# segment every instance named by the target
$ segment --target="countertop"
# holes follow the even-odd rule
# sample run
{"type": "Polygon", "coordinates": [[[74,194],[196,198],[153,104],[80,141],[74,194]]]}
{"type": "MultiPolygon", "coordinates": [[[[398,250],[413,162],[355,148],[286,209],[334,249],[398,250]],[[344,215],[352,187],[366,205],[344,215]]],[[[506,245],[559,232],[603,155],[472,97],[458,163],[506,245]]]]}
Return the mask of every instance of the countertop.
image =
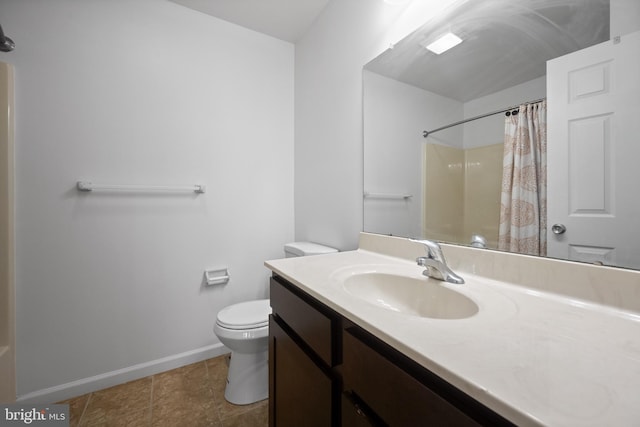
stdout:
{"type": "Polygon", "coordinates": [[[357,250],[332,254],[267,261],[266,266],[314,297],[504,417],[520,426],[640,426],[640,313],[633,312],[480,276],[466,271],[455,271],[467,281],[462,286],[438,281],[438,285],[448,287],[471,298],[479,307],[478,314],[462,319],[434,319],[402,314],[368,303],[344,290],[340,280],[357,266],[377,271],[400,270],[405,274],[430,280],[421,275],[423,269],[411,260],[368,250],[361,245],[357,250]]]}

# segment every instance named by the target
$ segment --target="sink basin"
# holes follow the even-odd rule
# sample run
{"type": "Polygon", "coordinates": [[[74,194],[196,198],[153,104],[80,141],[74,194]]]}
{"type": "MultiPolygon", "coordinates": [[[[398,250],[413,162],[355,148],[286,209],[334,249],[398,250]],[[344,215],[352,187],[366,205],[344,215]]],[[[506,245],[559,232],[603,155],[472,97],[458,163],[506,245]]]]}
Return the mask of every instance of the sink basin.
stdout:
{"type": "Polygon", "coordinates": [[[374,305],[390,310],[414,316],[439,319],[459,319],[471,317],[479,311],[476,303],[468,297],[445,286],[442,282],[422,276],[416,277],[376,272],[368,272],[347,276],[343,282],[343,287],[348,293],[374,305]]]}

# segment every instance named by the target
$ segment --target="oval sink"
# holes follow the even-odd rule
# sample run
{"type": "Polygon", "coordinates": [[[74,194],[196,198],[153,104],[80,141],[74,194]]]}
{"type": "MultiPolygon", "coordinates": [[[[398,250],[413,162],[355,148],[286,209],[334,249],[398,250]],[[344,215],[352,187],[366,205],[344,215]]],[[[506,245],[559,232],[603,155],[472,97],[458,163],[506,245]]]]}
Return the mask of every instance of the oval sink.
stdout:
{"type": "Polygon", "coordinates": [[[413,277],[373,272],[354,274],[344,279],[343,286],[348,293],[374,305],[398,312],[415,316],[440,319],[460,319],[470,317],[477,313],[479,309],[476,303],[468,297],[445,286],[440,282],[424,277],[413,277]]]}

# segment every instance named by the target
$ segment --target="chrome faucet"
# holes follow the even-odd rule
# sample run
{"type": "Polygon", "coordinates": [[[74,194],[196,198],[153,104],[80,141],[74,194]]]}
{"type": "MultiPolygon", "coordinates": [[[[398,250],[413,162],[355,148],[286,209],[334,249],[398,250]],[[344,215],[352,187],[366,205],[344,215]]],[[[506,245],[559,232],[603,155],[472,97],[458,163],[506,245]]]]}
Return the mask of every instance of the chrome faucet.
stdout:
{"type": "Polygon", "coordinates": [[[427,256],[416,258],[416,261],[419,266],[425,267],[423,274],[428,277],[456,284],[464,284],[464,280],[450,269],[446,263],[444,255],[439,244],[433,241],[427,240],[411,240],[423,244],[427,253],[427,256]]]}

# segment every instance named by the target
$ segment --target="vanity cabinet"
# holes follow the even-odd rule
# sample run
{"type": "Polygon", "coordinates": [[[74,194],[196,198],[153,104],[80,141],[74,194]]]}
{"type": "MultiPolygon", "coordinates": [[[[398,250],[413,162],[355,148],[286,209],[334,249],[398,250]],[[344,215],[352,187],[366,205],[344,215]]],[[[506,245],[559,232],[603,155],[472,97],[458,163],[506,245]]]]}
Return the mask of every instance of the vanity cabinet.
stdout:
{"type": "Polygon", "coordinates": [[[280,277],[274,274],[271,280],[271,302],[273,310],[270,320],[269,376],[270,384],[270,427],[327,426],[435,426],[471,427],[476,426],[514,426],[506,420],[401,353],[280,277]]]}

